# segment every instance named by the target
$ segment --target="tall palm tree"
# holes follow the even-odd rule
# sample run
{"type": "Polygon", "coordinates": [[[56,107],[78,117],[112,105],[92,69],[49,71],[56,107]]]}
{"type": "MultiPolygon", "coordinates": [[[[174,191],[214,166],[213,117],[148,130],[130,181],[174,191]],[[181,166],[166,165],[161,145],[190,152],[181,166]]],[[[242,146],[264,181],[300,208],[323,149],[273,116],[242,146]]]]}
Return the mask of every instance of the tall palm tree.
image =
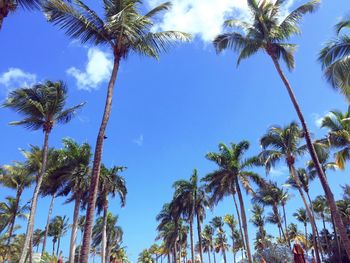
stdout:
{"type": "Polygon", "coordinates": [[[0,28],[1,30],[4,18],[6,18],[10,12],[14,12],[18,7],[22,7],[20,8],[31,10],[39,8],[41,0],[0,0],[0,28]]]}
{"type": "MultiPolygon", "coordinates": [[[[237,222],[234,217],[233,215],[228,214],[226,215],[225,215],[223,219],[225,224],[229,227],[230,231],[231,238],[232,242],[232,250],[234,258],[234,263],[236,263],[236,257],[237,249],[240,247],[241,239],[239,235],[239,233],[236,228],[237,224],[237,222]]],[[[244,259],[243,252],[242,254],[242,260],[244,259]]]]}
{"type": "Polygon", "coordinates": [[[350,18],[346,17],[345,19],[336,24],[335,28],[336,30],[337,37],[332,40],[326,44],[324,48],[320,52],[319,57],[325,77],[334,89],[341,92],[349,101],[350,97],[350,89],[349,91],[350,84],[349,79],[350,75],[349,74],[350,62],[348,57],[349,53],[350,41],[350,36],[340,33],[345,29],[350,29],[350,18]]]}
{"type": "MultiPolygon", "coordinates": [[[[15,219],[26,219],[27,217],[27,213],[29,209],[28,205],[23,205],[22,207],[19,203],[18,205],[16,198],[14,198],[9,196],[5,198],[6,201],[0,203],[0,215],[1,227],[0,232],[7,228],[8,237],[10,233],[10,231],[14,231],[14,227],[12,225],[15,219]]],[[[13,234],[12,232],[11,235],[13,234]]]]}
{"type": "Polygon", "coordinates": [[[45,233],[46,232],[40,229],[36,229],[33,233],[33,247],[37,247],[36,251],[37,253],[40,245],[43,241],[44,235],[45,233]]]}
{"type": "Polygon", "coordinates": [[[11,122],[12,125],[22,125],[26,128],[33,130],[37,130],[42,129],[44,133],[43,153],[41,169],[36,178],[36,184],[33,195],[30,214],[28,222],[24,246],[19,263],[24,263],[28,250],[32,248],[29,245],[33,232],[34,224],[34,220],[39,192],[46,169],[49,144],[49,136],[53,128],[57,123],[62,124],[68,123],[72,118],[78,109],[80,109],[84,104],[82,103],[70,108],[64,109],[67,98],[67,88],[63,82],[55,82],[47,81],[43,83],[35,85],[29,88],[20,88],[11,92],[4,104],[4,106],[12,109],[21,114],[24,118],[20,121],[11,122]]]}
{"type": "Polygon", "coordinates": [[[107,219],[109,203],[108,198],[111,194],[113,198],[117,193],[120,198],[121,207],[125,207],[127,191],[125,180],[119,173],[125,170],[127,168],[123,167],[115,166],[109,169],[102,165],[101,170],[101,175],[99,189],[99,194],[97,198],[97,203],[98,215],[103,211],[103,224],[102,233],[101,256],[101,262],[104,263],[106,262],[107,230],[107,219]]]}
{"type": "Polygon", "coordinates": [[[263,206],[260,205],[256,203],[256,204],[253,205],[252,212],[252,216],[250,221],[252,222],[254,226],[258,228],[258,233],[260,233],[256,236],[260,239],[256,242],[260,245],[256,248],[259,250],[264,250],[266,247],[267,240],[267,236],[265,228],[265,221],[264,210],[263,206]]]}
{"type": "Polygon", "coordinates": [[[222,218],[223,217],[216,216],[210,222],[213,227],[217,230],[217,234],[215,238],[214,243],[215,251],[218,252],[216,253],[221,252],[223,256],[223,262],[226,263],[227,261],[226,256],[226,252],[228,249],[227,239],[226,236],[225,232],[223,228],[224,226],[224,222],[222,218]]]}
{"type": "Polygon", "coordinates": [[[288,168],[290,175],[293,179],[306,209],[312,228],[317,262],[321,262],[318,245],[316,239],[317,235],[316,224],[310,208],[310,204],[308,203],[303,191],[303,187],[296,169],[295,167],[295,163],[298,157],[302,156],[306,147],[300,146],[300,142],[303,135],[302,131],[295,122],[293,122],[285,127],[274,126],[270,128],[266,134],[260,139],[260,143],[263,149],[259,156],[266,169],[266,172],[269,173],[270,169],[276,166],[279,161],[284,161],[288,168]]]}
{"type": "Polygon", "coordinates": [[[54,256],[55,250],[55,245],[57,241],[57,245],[56,256],[60,255],[59,254],[60,242],[62,237],[64,236],[68,229],[68,218],[65,216],[57,216],[53,218],[50,224],[49,231],[49,236],[53,237],[53,249],[52,253],[54,256]]]}
{"type": "Polygon", "coordinates": [[[200,259],[202,263],[203,261],[201,229],[201,224],[205,216],[205,210],[208,205],[208,201],[203,187],[199,186],[198,173],[195,168],[189,181],[183,180],[179,180],[174,183],[175,192],[174,197],[174,201],[177,206],[181,207],[180,209],[183,214],[189,222],[190,229],[191,251],[192,262],[195,262],[194,247],[194,243],[193,222],[195,216],[197,219],[197,230],[199,242],[199,249],[200,259]]]}
{"type": "Polygon", "coordinates": [[[185,41],[189,40],[189,35],[175,31],[153,32],[152,28],[154,24],[153,19],[159,12],[170,9],[170,3],[165,3],[157,7],[145,14],[141,14],[139,7],[143,2],[139,0],[103,1],[104,18],[99,17],[97,13],[91,9],[80,0],[69,1],[53,0],[44,1],[44,10],[46,13],[49,21],[57,25],[64,30],[69,37],[80,40],[83,43],[90,43],[94,45],[102,45],[109,46],[114,56],[113,68],[107,90],[107,96],[102,119],[97,138],[92,171],[92,176],[90,192],[90,198],[88,203],[86,219],[87,221],[82,251],[82,262],[87,263],[94,215],[95,205],[98,189],[98,182],[100,170],[105,132],[111,113],[113,93],[120,63],[122,59],[126,59],[130,53],[134,53],[154,58],[158,58],[160,53],[167,50],[176,40],[181,41],[185,41]]]}
{"type": "Polygon", "coordinates": [[[291,70],[295,67],[294,54],[296,46],[287,42],[293,35],[300,33],[298,26],[300,21],[306,13],[310,13],[316,10],[319,4],[320,0],[312,0],[298,7],[281,20],[282,6],[287,0],[279,0],[274,2],[263,0],[258,2],[257,0],[247,0],[249,8],[252,14],[250,23],[240,21],[232,19],[225,22],[225,25],[231,28],[238,27],[243,31],[223,33],[215,38],[214,44],[218,53],[226,49],[233,49],[239,53],[238,64],[243,60],[255,54],[259,51],[263,51],[271,58],[278,73],[286,88],[302,126],[307,147],[313,161],[326,196],[331,210],[334,215],[336,224],[339,230],[344,246],[349,258],[350,258],[350,241],[340,215],[337,208],[334,196],[327,181],[323,172],[313,145],[310,133],[300,106],[294,93],[293,89],[283,71],[279,62],[281,59],[285,62],[288,69],[291,70]]]}
{"type": "Polygon", "coordinates": [[[211,194],[211,200],[213,204],[215,204],[222,200],[226,195],[232,195],[235,201],[235,195],[237,192],[240,206],[240,212],[236,205],[236,209],[238,216],[238,221],[241,228],[243,228],[244,236],[242,232],[242,238],[245,250],[247,251],[248,262],[252,263],[252,255],[250,249],[249,238],[245,208],[240,183],[248,193],[254,193],[250,182],[254,182],[259,185],[263,182],[259,175],[249,170],[250,166],[257,160],[253,159],[244,159],[244,155],[249,147],[249,141],[243,141],[236,144],[233,143],[229,146],[222,144],[219,145],[219,153],[208,153],[205,157],[209,160],[215,162],[219,169],[209,174],[202,179],[206,184],[206,188],[211,194]]]}
{"type": "MultiPolygon", "coordinates": [[[[16,194],[14,208],[14,212],[16,213],[19,207],[21,197],[24,189],[28,187],[34,182],[34,178],[31,173],[23,163],[16,163],[11,166],[7,165],[3,166],[4,173],[0,179],[0,184],[1,184],[16,191],[16,194]]],[[[15,224],[15,219],[16,221],[17,214],[13,214],[9,227],[7,245],[10,244],[15,224]]]]}
{"type": "Polygon", "coordinates": [[[63,148],[61,151],[62,158],[63,160],[60,168],[55,171],[52,176],[60,185],[57,194],[59,196],[69,196],[65,203],[74,202],[73,219],[71,234],[69,254],[69,262],[73,263],[75,254],[77,234],[78,229],[80,206],[81,208],[82,203],[87,197],[90,178],[90,171],[89,167],[91,156],[91,146],[87,143],[83,143],[80,145],[72,139],[66,138],[63,141],[63,148]]]}
{"type": "Polygon", "coordinates": [[[307,227],[307,223],[310,222],[307,214],[305,209],[303,208],[298,208],[294,214],[293,212],[293,216],[297,219],[296,220],[300,222],[304,225],[305,238],[306,242],[305,246],[307,250],[308,249],[308,245],[307,240],[308,240],[307,227]]]}

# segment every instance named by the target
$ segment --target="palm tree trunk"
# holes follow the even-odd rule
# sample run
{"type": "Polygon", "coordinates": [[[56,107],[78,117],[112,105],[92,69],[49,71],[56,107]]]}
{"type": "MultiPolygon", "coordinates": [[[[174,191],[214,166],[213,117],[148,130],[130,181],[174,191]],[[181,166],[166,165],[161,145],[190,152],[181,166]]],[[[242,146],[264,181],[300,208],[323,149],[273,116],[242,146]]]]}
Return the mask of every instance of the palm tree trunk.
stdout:
{"type": "Polygon", "coordinates": [[[77,193],[75,200],[74,210],[73,217],[73,221],[71,235],[70,242],[69,259],[69,263],[74,263],[76,246],[77,233],[78,229],[78,225],[80,206],[81,198],[80,194],[77,193]]]}
{"type": "Polygon", "coordinates": [[[318,241],[316,240],[317,234],[315,220],[312,213],[310,209],[310,207],[306,200],[304,193],[301,186],[301,183],[295,169],[294,165],[289,165],[289,168],[290,172],[294,179],[297,185],[297,188],[304,204],[312,229],[313,240],[315,251],[316,259],[317,263],[321,263],[321,261],[319,251],[318,241]]]}
{"type": "Polygon", "coordinates": [[[253,263],[252,257],[250,249],[249,237],[248,233],[247,222],[244,204],[242,195],[238,180],[238,178],[235,178],[236,188],[239,199],[241,210],[242,224],[244,232],[245,237],[244,235],[245,241],[248,261],[249,263],[253,263]]]}
{"type": "Polygon", "coordinates": [[[236,253],[234,251],[233,255],[234,263],[236,263],[236,253]]]}
{"type": "Polygon", "coordinates": [[[24,245],[19,262],[20,263],[24,263],[29,249],[33,249],[29,247],[30,245],[30,240],[33,234],[35,216],[38,198],[43,178],[46,168],[47,158],[48,154],[48,150],[49,132],[45,131],[44,141],[43,152],[43,158],[41,170],[38,176],[32,200],[30,213],[28,223],[27,222],[27,227],[24,245]]]}
{"type": "Polygon", "coordinates": [[[272,208],[273,208],[273,212],[275,216],[276,216],[278,220],[277,225],[278,223],[278,228],[279,228],[285,241],[287,241],[287,237],[286,236],[283,228],[281,219],[279,213],[278,209],[277,204],[274,204],[272,208]]]}
{"type": "MultiPolygon", "coordinates": [[[[207,252],[208,258],[209,263],[211,263],[210,249],[209,248],[207,252]]],[[[203,263],[205,262],[200,262],[203,263]]]]}
{"type": "Polygon", "coordinates": [[[107,222],[108,204],[108,199],[107,194],[106,192],[104,197],[103,212],[103,224],[102,235],[101,254],[101,263],[106,263],[106,259],[107,237],[107,222]]]}
{"type": "Polygon", "coordinates": [[[190,231],[190,240],[191,252],[191,256],[192,262],[195,262],[195,258],[194,245],[194,239],[193,224],[193,220],[191,217],[189,221],[190,231]]]}
{"type": "Polygon", "coordinates": [[[47,239],[49,228],[50,220],[53,209],[54,202],[55,196],[56,195],[52,195],[51,198],[49,209],[45,231],[43,242],[42,249],[41,257],[42,257],[45,251],[47,239]]]}
{"type": "Polygon", "coordinates": [[[175,241],[175,245],[173,251],[174,249],[173,254],[173,259],[174,263],[177,263],[177,250],[176,246],[177,246],[175,241]]]}
{"type": "Polygon", "coordinates": [[[52,256],[54,256],[55,248],[55,243],[57,242],[53,241],[53,247],[52,252],[52,256]]]}
{"type": "Polygon", "coordinates": [[[226,257],[226,253],[224,249],[223,250],[222,254],[223,252],[223,259],[224,263],[228,262],[227,261],[226,257]]]}
{"type": "Polygon", "coordinates": [[[286,88],[303,128],[306,142],[308,149],[315,167],[322,186],[325,192],[328,204],[334,216],[334,221],[337,228],[345,250],[349,259],[350,259],[350,240],[347,234],[347,230],[343,223],[335,201],[334,196],[327,181],[317,156],[314,146],[312,142],[310,133],[308,128],[304,117],[300,107],[295,96],[291,86],[284,74],[281,68],[277,58],[275,55],[269,55],[272,59],[276,69],[286,88]]]}
{"type": "Polygon", "coordinates": [[[283,215],[284,219],[285,230],[288,241],[290,247],[291,249],[291,246],[288,233],[287,221],[285,208],[285,204],[282,204],[283,215]]]}
{"type": "Polygon", "coordinates": [[[170,253],[167,253],[167,263],[171,263],[170,258],[170,253]]]}
{"type": "Polygon", "coordinates": [[[204,263],[203,258],[203,254],[202,241],[202,237],[201,232],[202,234],[201,225],[200,217],[197,213],[197,225],[198,235],[199,245],[199,249],[200,259],[201,263],[204,263]]]}
{"type": "Polygon", "coordinates": [[[239,227],[240,233],[242,240],[243,246],[245,251],[247,251],[246,246],[245,239],[243,234],[243,230],[241,220],[241,218],[237,202],[236,198],[235,193],[232,193],[233,198],[234,202],[237,215],[239,227]]]}
{"type": "Polygon", "coordinates": [[[341,248],[339,240],[338,233],[334,220],[334,217],[332,213],[331,214],[331,219],[332,221],[334,234],[337,247],[337,252],[339,261],[341,258],[341,248]]]}
{"type": "MultiPolygon", "coordinates": [[[[323,212],[320,213],[322,219],[323,227],[323,233],[324,233],[323,235],[326,242],[326,249],[328,252],[328,254],[330,250],[330,246],[327,234],[326,230],[327,231],[326,227],[325,220],[323,212]]],[[[325,253],[327,253],[326,251],[325,253]]]]}
{"type": "Polygon", "coordinates": [[[88,263],[89,254],[91,239],[93,223],[94,219],[95,205],[97,195],[99,178],[100,172],[105,132],[111,113],[113,93],[119,67],[120,61],[120,56],[115,51],[114,58],[114,63],[112,72],[108,87],[107,96],[102,120],[97,138],[94,156],[91,182],[89,192],[88,202],[86,214],[86,222],[85,226],[84,231],[83,243],[81,251],[81,263],[88,263]]]}
{"type": "Polygon", "coordinates": [[[214,263],[216,263],[216,257],[215,250],[213,250],[213,253],[214,263]]]}
{"type": "Polygon", "coordinates": [[[59,254],[60,242],[61,237],[60,239],[60,236],[58,239],[58,243],[56,252],[56,256],[60,255],[59,254]]]}

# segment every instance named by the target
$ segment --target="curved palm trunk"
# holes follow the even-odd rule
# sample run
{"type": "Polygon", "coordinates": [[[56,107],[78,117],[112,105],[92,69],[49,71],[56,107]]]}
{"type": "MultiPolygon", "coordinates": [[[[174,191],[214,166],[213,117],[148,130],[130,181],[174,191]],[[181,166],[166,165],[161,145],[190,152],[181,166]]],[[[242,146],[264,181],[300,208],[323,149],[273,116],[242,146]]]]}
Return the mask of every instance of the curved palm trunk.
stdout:
{"type": "Polygon", "coordinates": [[[285,241],[287,241],[287,238],[282,225],[282,221],[280,217],[278,209],[277,204],[274,204],[272,207],[274,215],[276,216],[278,220],[277,224],[279,229],[280,229],[280,233],[281,233],[285,241]]]}
{"type": "Polygon", "coordinates": [[[69,259],[69,263],[74,263],[75,253],[76,247],[76,243],[78,227],[79,214],[81,198],[80,194],[77,194],[76,198],[75,199],[75,203],[73,217],[73,222],[70,241],[69,259]]]}
{"type": "MultiPolygon", "coordinates": [[[[37,179],[37,181],[33,195],[28,223],[27,224],[27,228],[24,245],[19,262],[20,263],[24,263],[29,249],[31,250],[33,249],[29,247],[31,242],[30,241],[33,234],[34,225],[34,221],[36,210],[39,193],[43,178],[44,172],[45,174],[47,160],[48,152],[48,148],[49,132],[45,131],[44,141],[43,152],[43,156],[42,167],[37,179]]],[[[31,260],[31,254],[30,256],[30,262],[31,260]]]]}
{"type": "Polygon", "coordinates": [[[203,258],[203,254],[202,241],[202,237],[201,233],[202,233],[201,227],[201,223],[199,215],[197,213],[197,225],[198,235],[199,245],[199,249],[200,259],[201,263],[204,263],[203,258]]]}
{"type": "Polygon", "coordinates": [[[322,263],[321,262],[318,243],[316,239],[317,235],[315,220],[312,213],[310,209],[310,207],[306,200],[304,193],[301,186],[301,183],[297,174],[294,166],[292,165],[289,166],[289,167],[291,175],[292,175],[297,185],[297,188],[304,204],[312,229],[313,240],[315,251],[316,259],[318,263],[322,263]]]}
{"type": "Polygon", "coordinates": [[[50,220],[53,209],[54,202],[55,196],[56,195],[52,195],[51,198],[49,209],[45,231],[43,242],[41,256],[42,257],[45,251],[46,247],[47,238],[49,229],[50,220]]]}
{"type": "Polygon", "coordinates": [[[101,253],[101,263],[106,263],[107,241],[107,220],[108,206],[108,202],[107,193],[104,198],[103,217],[103,223],[102,236],[101,253]]]}
{"type": "Polygon", "coordinates": [[[242,195],[238,180],[238,178],[235,179],[237,194],[238,194],[241,210],[242,224],[244,232],[244,235],[246,247],[248,261],[249,263],[253,263],[252,257],[250,249],[249,237],[248,233],[247,222],[244,204],[242,195]]]}
{"type": "Polygon", "coordinates": [[[193,224],[193,219],[191,218],[189,222],[190,230],[190,240],[191,252],[191,256],[192,262],[195,262],[195,258],[194,245],[194,239],[193,224]]]}
{"type": "Polygon", "coordinates": [[[236,198],[235,193],[232,193],[233,198],[234,202],[237,215],[239,227],[240,233],[242,240],[244,250],[247,251],[246,246],[245,239],[243,234],[243,230],[241,220],[241,218],[237,202],[236,198]]]}
{"type": "Polygon", "coordinates": [[[15,208],[15,212],[9,226],[7,245],[8,249],[5,254],[4,258],[7,258],[8,262],[11,262],[11,255],[9,254],[10,252],[10,246],[11,240],[13,233],[14,228],[17,215],[20,199],[22,192],[22,190],[18,190],[16,194],[15,208]]]}
{"type": "Polygon", "coordinates": [[[95,205],[97,195],[99,178],[100,173],[101,163],[105,133],[110,116],[112,104],[113,93],[119,67],[120,59],[119,54],[115,54],[114,63],[111,78],[109,82],[104,112],[97,139],[94,156],[92,174],[91,183],[89,191],[89,195],[87,208],[86,215],[86,223],[84,228],[84,232],[83,243],[81,251],[81,263],[88,263],[92,231],[93,223],[94,219],[95,205]]]}
{"type": "Polygon", "coordinates": [[[290,242],[288,230],[287,223],[286,213],[285,208],[285,204],[282,204],[283,215],[284,219],[285,230],[286,236],[288,240],[289,247],[291,248],[291,244],[290,242]]]}
{"type": "Polygon", "coordinates": [[[347,234],[347,230],[343,223],[335,201],[334,196],[327,181],[319,161],[313,144],[311,138],[310,133],[308,128],[304,117],[290,84],[285,76],[275,55],[270,55],[277,71],[285,86],[302,125],[304,132],[306,143],[313,162],[317,171],[318,176],[325,193],[330,209],[334,216],[334,221],[337,228],[345,250],[347,254],[348,258],[350,258],[350,240],[347,234]]]}

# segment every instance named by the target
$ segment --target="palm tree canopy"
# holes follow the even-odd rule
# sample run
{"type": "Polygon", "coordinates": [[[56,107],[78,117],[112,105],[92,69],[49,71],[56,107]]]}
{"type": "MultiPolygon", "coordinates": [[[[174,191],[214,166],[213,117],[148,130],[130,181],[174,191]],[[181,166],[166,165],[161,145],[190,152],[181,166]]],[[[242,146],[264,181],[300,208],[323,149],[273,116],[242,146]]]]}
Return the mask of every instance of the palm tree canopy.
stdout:
{"type": "Polygon", "coordinates": [[[350,18],[348,17],[336,24],[335,29],[338,36],[333,40],[328,42],[320,52],[319,57],[320,62],[326,78],[333,88],[339,91],[346,96],[347,99],[350,100],[350,77],[349,73],[350,65],[350,61],[349,57],[350,51],[350,36],[340,33],[345,29],[350,29],[350,18]]]}
{"type": "Polygon", "coordinates": [[[217,51],[220,52],[226,49],[232,49],[240,53],[239,54],[237,65],[244,59],[248,58],[254,54],[261,50],[273,57],[277,59],[282,59],[286,64],[289,69],[293,69],[295,65],[294,58],[294,52],[297,45],[286,43],[292,36],[301,32],[298,26],[299,22],[306,13],[310,13],[315,11],[319,4],[320,0],[312,0],[298,7],[281,19],[283,13],[283,9],[282,5],[285,4],[286,0],[268,1],[264,0],[260,1],[254,0],[248,0],[248,5],[251,15],[251,21],[248,22],[232,19],[225,21],[225,25],[228,29],[237,28],[241,30],[220,34],[214,41],[214,45],[217,51]]]}
{"type": "Polygon", "coordinates": [[[0,232],[1,232],[12,222],[14,218],[26,219],[28,216],[29,206],[28,204],[22,205],[24,206],[18,205],[17,206],[17,202],[16,198],[10,197],[6,197],[6,201],[4,202],[0,202],[0,232]]]}
{"type": "Polygon", "coordinates": [[[306,209],[302,208],[300,208],[294,213],[293,214],[293,215],[296,219],[297,220],[305,225],[309,222],[309,219],[306,212],[306,209]]]}
{"type": "Polygon", "coordinates": [[[22,192],[25,188],[30,186],[34,181],[34,177],[33,177],[31,172],[26,166],[24,163],[18,163],[18,162],[11,166],[9,165],[4,165],[3,168],[4,172],[0,179],[0,184],[15,190],[18,191],[22,192]]]}
{"type": "Polygon", "coordinates": [[[99,17],[97,13],[91,9],[80,0],[65,1],[57,0],[49,0],[44,2],[43,6],[47,19],[57,25],[66,32],[68,36],[74,39],[78,39],[83,43],[90,43],[96,45],[109,45],[112,49],[115,55],[119,57],[127,57],[130,52],[134,52],[138,54],[158,58],[159,53],[166,51],[174,42],[174,40],[183,41],[187,41],[191,38],[188,34],[175,31],[153,32],[152,28],[154,25],[153,19],[162,11],[167,11],[171,5],[168,1],[145,14],[141,14],[139,10],[142,4],[142,0],[123,0],[119,1],[103,0],[103,6],[104,14],[103,18],[99,17]]]}
{"type": "Polygon", "coordinates": [[[29,129],[35,130],[42,129],[46,132],[50,132],[53,127],[56,123],[64,124],[70,121],[75,114],[77,110],[81,108],[85,103],[81,103],[73,107],[64,109],[67,98],[67,88],[62,81],[55,82],[47,81],[44,83],[35,85],[29,88],[20,88],[11,92],[2,106],[10,108],[21,114],[24,118],[20,121],[16,121],[9,123],[12,125],[22,125],[29,129]]]}
{"type": "MultiPolygon", "coordinates": [[[[113,245],[111,244],[116,243],[120,244],[122,241],[123,235],[123,231],[121,227],[117,225],[118,220],[118,216],[114,216],[110,211],[107,215],[107,226],[106,224],[107,230],[106,229],[107,237],[107,245],[113,245]]],[[[100,245],[102,241],[103,225],[103,217],[98,217],[100,218],[97,218],[96,222],[93,228],[92,241],[92,245],[95,247],[100,245]]]]}
{"type": "Polygon", "coordinates": [[[49,236],[53,237],[54,240],[57,240],[63,236],[64,236],[68,229],[68,221],[69,219],[65,216],[55,216],[51,221],[49,225],[49,236]]]}

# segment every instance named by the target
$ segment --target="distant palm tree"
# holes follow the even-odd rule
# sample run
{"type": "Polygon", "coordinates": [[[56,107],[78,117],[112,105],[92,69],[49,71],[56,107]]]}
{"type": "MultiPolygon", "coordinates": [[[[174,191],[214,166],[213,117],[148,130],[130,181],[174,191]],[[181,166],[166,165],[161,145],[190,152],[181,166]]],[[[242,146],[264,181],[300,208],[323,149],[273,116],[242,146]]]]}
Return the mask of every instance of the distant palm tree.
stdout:
{"type": "Polygon", "coordinates": [[[244,235],[241,232],[244,247],[247,252],[248,262],[252,263],[252,255],[250,249],[249,238],[245,208],[240,184],[242,184],[246,191],[251,194],[254,192],[250,183],[262,184],[262,180],[259,175],[249,170],[253,163],[255,163],[256,159],[244,159],[244,154],[249,148],[249,141],[242,141],[237,144],[232,143],[230,146],[223,144],[219,144],[219,153],[208,153],[206,156],[207,159],[216,163],[219,169],[209,174],[201,180],[206,183],[206,188],[211,194],[211,203],[216,204],[228,195],[232,195],[235,201],[236,211],[238,215],[238,222],[241,230],[243,227],[244,235]],[[237,192],[240,205],[240,212],[235,200],[235,195],[237,192]]]}
{"type": "Polygon", "coordinates": [[[1,30],[4,18],[6,18],[10,12],[14,12],[20,5],[21,8],[28,9],[30,10],[39,8],[41,0],[0,0],[0,28],[1,30]]]}
{"type": "Polygon", "coordinates": [[[67,88],[63,82],[55,82],[47,81],[43,83],[35,85],[30,88],[20,88],[11,92],[4,104],[4,106],[12,109],[24,116],[23,120],[9,123],[13,125],[22,125],[27,128],[33,130],[37,130],[42,129],[44,133],[43,153],[41,169],[36,179],[36,184],[33,195],[30,214],[28,222],[26,236],[22,253],[19,263],[24,263],[28,250],[33,246],[29,246],[31,238],[33,234],[34,220],[39,192],[46,169],[49,145],[48,144],[50,134],[53,128],[57,123],[62,124],[68,123],[72,118],[77,110],[81,108],[84,104],[82,103],[68,109],[64,109],[67,98],[67,88]]]}
{"type": "Polygon", "coordinates": [[[99,17],[97,13],[91,9],[80,0],[69,1],[53,0],[44,1],[43,7],[49,21],[57,25],[66,32],[69,37],[80,40],[83,43],[90,43],[94,45],[104,45],[109,47],[112,52],[114,57],[113,68],[108,86],[104,112],[97,139],[93,163],[90,196],[87,209],[87,220],[82,251],[82,263],[88,263],[89,250],[95,207],[95,201],[97,196],[99,175],[100,171],[105,133],[111,113],[113,93],[121,59],[127,59],[129,54],[134,53],[141,55],[158,59],[159,55],[173,45],[175,40],[182,41],[186,41],[190,38],[188,34],[175,31],[155,32],[152,30],[154,23],[153,18],[162,11],[168,10],[171,7],[169,2],[163,4],[155,8],[144,15],[139,10],[142,1],[138,0],[104,1],[101,8],[105,11],[103,18],[99,17]]]}
{"type": "Polygon", "coordinates": [[[17,219],[26,219],[27,217],[27,213],[29,209],[28,205],[24,205],[22,206],[18,203],[17,202],[16,198],[10,197],[6,197],[5,199],[6,201],[0,203],[0,215],[1,227],[0,232],[7,228],[7,235],[9,236],[13,234],[14,233],[10,232],[14,230],[13,223],[17,217],[17,219]]]}
{"type": "Polygon", "coordinates": [[[54,255],[55,251],[55,246],[56,242],[58,243],[56,252],[56,256],[58,256],[59,252],[61,238],[64,236],[68,229],[68,218],[65,216],[55,216],[51,221],[49,228],[49,237],[50,235],[53,239],[53,248],[52,255],[54,255]]]}
{"type": "Polygon", "coordinates": [[[37,253],[40,245],[43,241],[45,233],[46,232],[40,229],[36,229],[33,234],[33,247],[37,247],[36,251],[37,253]]]}
{"type": "Polygon", "coordinates": [[[213,227],[217,230],[217,234],[214,240],[214,248],[217,253],[221,252],[223,256],[223,262],[226,263],[227,261],[226,256],[226,252],[228,249],[227,239],[226,236],[225,232],[223,228],[224,227],[224,223],[222,217],[216,216],[210,222],[213,227]]]}
{"type": "Polygon", "coordinates": [[[305,236],[306,243],[305,244],[306,249],[308,249],[308,245],[307,241],[308,237],[307,230],[307,223],[310,222],[305,209],[303,208],[299,208],[293,215],[297,220],[297,221],[301,222],[304,226],[305,236]]]}
{"type": "MultiPolygon", "coordinates": [[[[260,143],[263,149],[259,156],[266,169],[266,172],[269,173],[272,167],[276,166],[279,161],[284,161],[288,168],[289,172],[295,183],[294,184],[300,195],[311,223],[314,240],[316,259],[321,262],[317,240],[316,241],[317,233],[316,224],[310,206],[304,194],[302,183],[295,167],[295,163],[298,157],[302,156],[305,151],[305,147],[300,145],[301,139],[303,135],[303,131],[299,128],[297,123],[293,122],[284,127],[275,126],[270,128],[266,134],[260,139],[260,143]]],[[[303,175],[307,177],[307,174],[303,175]]]]}
{"type": "Polygon", "coordinates": [[[69,258],[69,263],[74,263],[75,252],[79,218],[80,207],[83,201],[87,199],[88,191],[90,180],[90,168],[89,168],[91,156],[91,146],[87,143],[83,143],[80,145],[72,139],[66,138],[62,140],[64,147],[61,152],[63,160],[61,167],[55,172],[53,176],[61,185],[57,195],[60,196],[69,196],[65,203],[74,202],[73,220],[70,243],[69,258]]]}
{"type": "Polygon", "coordinates": [[[111,194],[113,198],[117,193],[120,198],[121,207],[124,207],[126,202],[127,189],[125,180],[119,173],[125,170],[127,167],[115,166],[109,169],[102,165],[101,170],[99,188],[99,192],[96,205],[98,210],[99,215],[103,210],[103,225],[102,232],[101,255],[101,262],[104,263],[108,260],[106,256],[107,248],[107,219],[109,203],[108,198],[111,194]]]}
{"type": "Polygon", "coordinates": [[[265,221],[266,219],[264,215],[264,210],[263,206],[260,205],[256,203],[256,204],[253,205],[252,212],[252,216],[250,220],[253,224],[254,226],[258,228],[258,232],[259,234],[257,236],[259,240],[256,240],[256,244],[260,244],[255,248],[258,250],[264,250],[266,246],[267,240],[267,236],[265,228],[265,221]]]}
{"type": "MultiPolygon", "coordinates": [[[[33,183],[35,179],[27,168],[24,163],[16,163],[11,166],[7,165],[3,166],[4,173],[0,179],[0,184],[1,184],[16,191],[16,194],[13,212],[17,212],[22,194],[25,188],[29,187],[33,183]]],[[[9,221],[9,227],[7,245],[9,246],[12,236],[15,225],[15,221],[18,214],[13,214],[12,218],[10,223],[9,221]]]]}
{"type": "Polygon", "coordinates": [[[326,44],[324,48],[320,52],[319,56],[319,60],[321,63],[324,74],[326,78],[333,88],[339,91],[350,101],[350,93],[349,86],[350,88],[349,74],[350,62],[349,58],[350,38],[349,36],[341,33],[344,29],[350,29],[350,18],[348,17],[336,24],[335,29],[336,29],[337,37],[326,44]]]}
{"type": "MultiPolygon", "coordinates": [[[[271,59],[286,89],[303,128],[304,136],[308,150],[315,165],[316,170],[331,210],[334,215],[335,221],[348,256],[350,259],[350,240],[337,208],[333,193],[327,181],[323,172],[313,145],[309,129],[306,123],[303,113],[292,88],[280,65],[280,60],[284,61],[288,69],[291,70],[295,67],[294,52],[296,49],[296,45],[287,42],[292,36],[301,33],[298,25],[304,15],[315,11],[319,5],[320,0],[312,0],[298,7],[285,16],[281,14],[284,12],[282,5],[287,2],[285,0],[273,1],[267,1],[247,0],[248,6],[251,13],[251,21],[248,22],[231,19],[226,21],[225,25],[230,28],[238,27],[241,30],[220,34],[214,41],[214,45],[218,53],[228,49],[233,49],[239,53],[238,64],[242,61],[261,51],[265,52],[271,59]]],[[[319,257],[316,262],[320,262],[319,257]]]]}
{"type": "Polygon", "coordinates": [[[213,254],[214,263],[216,263],[216,260],[214,246],[214,230],[212,226],[210,225],[205,225],[202,233],[203,245],[203,252],[207,252],[208,256],[209,263],[211,263],[211,261],[210,252],[214,253],[213,254]]]}
{"type": "MultiPolygon", "coordinates": [[[[234,263],[236,263],[236,254],[239,250],[241,248],[242,242],[240,235],[236,228],[237,224],[237,222],[235,219],[233,215],[228,214],[224,216],[224,222],[229,228],[232,241],[232,250],[234,258],[234,263]]],[[[244,255],[242,251],[242,260],[244,259],[244,255]]]]}
{"type": "Polygon", "coordinates": [[[143,250],[139,255],[137,261],[139,263],[154,263],[154,261],[152,257],[152,253],[147,249],[143,250]]]}

